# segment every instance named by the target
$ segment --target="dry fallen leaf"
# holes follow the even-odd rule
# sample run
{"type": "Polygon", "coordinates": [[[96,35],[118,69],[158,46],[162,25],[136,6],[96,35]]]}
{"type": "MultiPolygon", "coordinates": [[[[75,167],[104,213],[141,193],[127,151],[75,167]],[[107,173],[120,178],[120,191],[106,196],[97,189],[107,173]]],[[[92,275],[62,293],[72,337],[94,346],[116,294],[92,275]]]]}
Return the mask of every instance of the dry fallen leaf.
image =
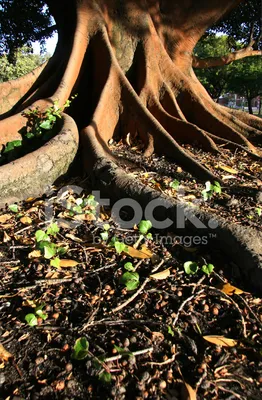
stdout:
{"type": "Polygon", "coordinates": [[[0,224],[4,224],[5,223],[10,219],[11,219],[13,215],[9,214],[3,214],[5,215],[0,215],[0,224]]]}
{"type": "Polygon", "coordinates": [[[13,355],[6,350],[3,346],[4,345],[0,344],[0,359],[3,361],[8,361],[8,360],[13,358],[13,355]]]}
{"type": "Polygon", "coordinates": [[[158,280],[162,280],[165,279],[170,276],[170,268],[169,268],[165,270],[154,274],[150,275],[150,278],[158,280]]]}
{"type": "Polygon", "coordinates": [[[238,174],[238,171],[230,167],[222,165],[219,165],[218,169],[219,168],[231,174],[238,174]]]}
{"type": "Polygon", "coordinates": [[[32,223],[32,219],[29,217],[28,217],[25,216],[21,218],[20,221],[23,225],[31,225],[32,223]]]}
{"type": "Polygon", "coordinates": [[[41,257],[41,251],[39,250],[35,250],[33,251],[28,254],[28,258],[30,259],[37,258],[41,257]]]}
{"type": "Polygon", "coordinates": [[[219,289],[224,293],[228,295],[239,294],[247,293],[240,289],[231,285],[232,284],[226,283],[218,286],[219,289]]]}
{"type": "Polygon", "coordinates": [[[237,345],[237,341],[233,339],[222,337],[224,336],[211,335],[207,335],[209,336],[203,336],[204,339],[209,342],[216,345],[226,347],[233,347],[237,345]]]}
{"type": "Polygon", "coordinates": [[[94,214],[90,213],[92,214],[83,214],[75,215],[73,219],[75,220],[86,221],[92,221],[96,220],[96,216],[95,218],[94,214]]]}
{"type": "Polygon", "coordinates": [[[143,246],[141,250],[138,250],[130,246],[127,246],[128,249],[126,253],[127,254],[134,258],[147,259],[152,257],[153,255],[153,254],[150,250],[143,246]]]}
{"type": "Polygon", "coordinates": [[[82,243],[84,241],[80,238],[79,238],[72,234],[66,234],[65,236],[70,239],[78,243],[82,243]]]}
{"type": "Polygon", "coordinates": [[[184,386],[182,387],[181,394],[181,399],[184,400],[197,400],[196,392],[189,384],[184,381],[184,386]]]}
{"type": "Polygon", "coordinates": [[[5,243],[11,240],[11,238],[4,230],[3,239],[4,244],[5,243]]]}
{"type": "Polygon", "coordinates": [[[74,260],[68,259],[61,259],[59,263],[59,267],[67,268],[72,267],[78,266],[79,262],[74,260]]]}

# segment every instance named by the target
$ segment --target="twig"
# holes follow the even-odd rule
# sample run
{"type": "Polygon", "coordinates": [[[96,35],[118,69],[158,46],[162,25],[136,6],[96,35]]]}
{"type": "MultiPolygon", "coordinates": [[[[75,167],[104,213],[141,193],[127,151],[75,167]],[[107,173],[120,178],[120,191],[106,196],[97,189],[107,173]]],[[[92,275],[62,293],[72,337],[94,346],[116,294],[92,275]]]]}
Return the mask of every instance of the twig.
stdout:
{"type": "Polygon", "coordinates": [[[199,295],[205,291],[205,289],[201,289],[201,290],[187,298],[181,305],[178,310],[178,312],[173,322],[172,326],[175,327],[176,323],[177,323],[181,313],[186,305],[194,298],[199,296],[199,295]]]}
{"type": "Polygon", "coordinates": [[[256,315],[246,301],[239,295],[235,293],[234,294],[245,306],[256,321],[261,328],[262,326],[262,324],[258,317],[256,315]]]}
{"type": "MultiPolygon", "coordinates": [[[[133,352],[129,352],[132,353],[129,355],[133,356],[136,356],[145,354],[149,352],[153,352],[153,347],[151,347],[146,349],[133,352]]],[[[119,355],[111,357],[106,358],[104,361],[104,363],[109,362],[116,361],[120,359],[127,354],[119,354],[119,355]]]]}
{"type": "Polygon", "coordinates": [[[170,364],[175,361],[176,355],[179,353],[174,354],[170,359],[169,359],[165,361],[161,362],[147,362],[142,365],[152,365],[161,366],[170,364]]]}
{"type": "MultiPolygon", "coordinates": [[[[124,308],[136,298],[144,289],[147,284],[150,280],[150,277],[149,277],[145,279],[145,280],[138,290],[128,299],[123,303],[118,306],[112,310],[111,310],[110,314],[117,312],[124,308]]],[[[162,260],[152,271],[152,273],[156,272],[163,264],[165,261],[166,260],[162,260]]]]}

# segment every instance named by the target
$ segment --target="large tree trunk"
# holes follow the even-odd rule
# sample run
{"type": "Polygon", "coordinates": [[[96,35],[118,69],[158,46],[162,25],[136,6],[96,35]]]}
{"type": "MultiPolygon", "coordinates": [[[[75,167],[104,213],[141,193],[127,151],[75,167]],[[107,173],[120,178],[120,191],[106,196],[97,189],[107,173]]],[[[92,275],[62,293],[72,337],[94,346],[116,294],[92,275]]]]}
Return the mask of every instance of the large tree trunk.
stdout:
{"type": "MultiPolygon", "coordinates": [[[[196,44],[208,27],[239,4],[241,0],[200,0],[196,1],[162,0],[48,0],[48,4],[57,24],[59,40],[55,54],[36,82],[11,109],[0,123],[2,144],[17,138],[17,130],[26,123],[20,112],[28,107],[38,107],[44,109],[55,101],[62,107],[71,94],[79,93],[69,112],[76,123],[80,136],[81,150],[85,170],[94,177],[94,184],[104,184],[111,197],[125,196],[127,192],[134,197],[140,195],[148,200],[151,195],[134,185],[115,165],[117,161],[108,148],[108,142],[113,136],[124,139],[129,133],[131,138],[138,135],[144,143],[146,156],[151,155],[154,151],[172,158],[201,181],[218,180],[214,174],[194,159],[192,155],[181,147],[181,143],[198,142],[205,150],[220,153],[218,144],[231,149],[244,149],[253,158],[260,159],[261,153],[251,142],[253,138],[260,141],[262,130],[262,120],[240,114],[233,117],[230,111],[215,103],[195,76],[192,67],[192,53],[196,44]]],[[[15,196],[19,199],[36,193],[34,186],[34,174],[30,172],[31,180],[17,179],[18,170],[23,175],[23,167],[15,163],[9,166],[9,186],[5,178],[5,187],[0,185],[2,201],[13,201],[15,196]],[[12,168],[15,168],[16,181],[12,182],[12,168]],[[19,182],[19,197],[16,189],[19,182]]],[[[48,176],[49,182],[66,170],[66,166],[57,168],[52,162],[53,173],[48,176]]],[[[258,262],[253,256],[259,250],[249,249],[251,266],[258,262]]],[[[74,143],[67,147],[67,155],[75,147],[74,143]]],[[[236,257],[244,253],[236,250],[236,257]]],[[[20,160],[27,169],[26,160],[20,160]]],[[[72,153],[67,159],[71,163],[72,153]]],[[[43,148],[43,153],[49,148],[43,148]]]]}

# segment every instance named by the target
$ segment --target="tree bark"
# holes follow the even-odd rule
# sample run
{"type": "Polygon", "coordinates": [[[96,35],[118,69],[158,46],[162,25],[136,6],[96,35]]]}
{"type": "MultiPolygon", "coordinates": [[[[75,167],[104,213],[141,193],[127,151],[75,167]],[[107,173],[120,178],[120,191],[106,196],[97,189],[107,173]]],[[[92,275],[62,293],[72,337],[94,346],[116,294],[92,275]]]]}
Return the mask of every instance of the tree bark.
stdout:
{"type": "MultiPolygon", "coordinates": [[[[219,154],[224,148],[245,150],[247,155],[257,160],[261,160],[261,153],[248,138],[260,140],[262,132],[262,121],[254,116],[247,120],[245,116],[233,117],[231,113],[214,102],[197,79],[192,68],[193,50],[196,44],[208,27],[239,4],[241,0],[189,0],[184,2],[174,0],[47,0],[48,5],[55,19],[59,35],[58,45],[54,56],[33,85],[23,96],[5,115],[0,124],[3,134],[0,138],[1,145],[16,139],[19,131],[25,124],[25,119],[21,111],[38,107],[41,111],[55,102],[61,108],[72,95],[78,93],[78,97],[73,103],[68,112],[76,124],[79,134],[84,170],[94,178],[95,183],[103,187],[109,197],[125,197],[151,199],[156,195],[140,189],[118,166],[118,158],[111,153],[108,142],[112,137],[125,140],[128,134],[130,140],[140,137],[144,145],[144,154],[150,156],[154,152],[168,156],[198,179],[204,181],[219,181],[218,177],[192,156],[181,144],[196,142],[207,151],[219,154]]],[[[16,177],[14,181],[9,168],[9,183],[0,194],[3,203],[11,193],[15,193],[17,182],[22,182],[17,177],[18,171],[26,175],[28,188],[30,173],[26,174],[27,164],[22,158],[14,173],[16,177]]],[[[244,246],[250,267],[258,263],[259,244],[255,244],[255,251],[245,237],[244,246]]],[[[55,170],[48,176],[58,176],[59,170],[54,157],[58,155],[53,151],[47,164],[55,170]]],[[[222,236],[221,243],[226,247],[228,236],[235,238],[232,230],[222,227],[222,236]]],[[[236,248],[241,249],[241,241],[238,237],[236,248]]],[[[41,153],[47,157],[44,146],[41,153]]],[[[239,250],[237,257],[244,253],[239,250]]],[[[62,144],[60,151],[64,152],[62,144]]]]}

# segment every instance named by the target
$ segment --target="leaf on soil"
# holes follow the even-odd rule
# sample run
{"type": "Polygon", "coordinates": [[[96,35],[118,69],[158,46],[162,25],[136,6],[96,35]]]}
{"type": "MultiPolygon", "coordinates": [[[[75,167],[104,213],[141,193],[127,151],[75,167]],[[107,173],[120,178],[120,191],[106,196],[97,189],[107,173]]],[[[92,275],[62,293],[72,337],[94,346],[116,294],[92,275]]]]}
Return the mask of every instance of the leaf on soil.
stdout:
{"type": "Polygon", "coordinates": [[[5,243],[11,240],[11,238],[4,230],[3,239],[4,244],[5,243]]]}
{"type": "Polygon", "coordinates": [[[75,220],[86,221],[92,221],[96,220],[96,216],[95,218],[94,214],[90,213],[91,214],[81,214],[75,215],[73,219],[75,220]]]}
{"type": "Polygon", "coordinates": [[[189,384],[184,381],[184,385],[181,392],[181,399],[184,400],[197,400],[196,390],[193,389],[189,384]]]}
{"type": "Polygon", "coordinates": [[[228,166],[223,165],[219,165],[218,169],[219,168],[231,174],[238,174],[238,171],[228,166]]]}
{"type": "Polygon", "coordinates": [[[11,214],[3,214],[5,215],[1,215],[0,218],[0,224],[4,224],[5,223],[13,217],[11,214]]]}
{"type": "Polygon", "coordinates": [[[237,341],[233,339],[222,337],[224,336],[210,335],[206,335],[208,336],[203,336],[204,339],[209,342],[216,345],[226,347],[233,347],[237,345],[237,341]]]}
{"type": "Polygon", "coordinates": [[[66,234],[65,236],[70,239],[78,243],[83,243],[83,240],[79,238],[72,234],[66,234]]]}
{"type": "Polygon", "coordinates": [[[8,360],[13,358],[13,355],[4,348],[2,344],[0,344],[0,359],[3,361],[8,361],[8,360]]]}
{"type": "Polygon", "coordinates": [[[74,260],[68,259],[60,259],[59,267],[67,268],[72,267],[78,266],[79,262],[74,260]]]}
{"type": "Polygon", "coordinates": [[[32,223],[32,219],[29,217],[25,216],[21,218],[20,217],[20,222],[24,225],[31,225],[32,223]]]}
{"type": "Polygon", "coordinates": [[[78,360],[82,360],[87,357],[89,353],[88,351],[89,347],[89,343],[85,337],[81,337],[75,341],[74,349],[73,351],[72,358],[78,360]]]}
{"type": "Polygon", "coordinates": [[[153,254],[149,249],[144,246],[141,249],[141,250],[134,249],[134,248],[130,246],[126,246],[128,251],[124,252],[134,258],[145,259],[151,258],[153,255],[153,254]]]}
{"type": "Polygon", "coordinates": [[[228,283],[226,283],[218,286],[219,289],[224,293],[231,296],[234,294],[238,294],[239,295],[245,293],[247,294],[249,292],[246,292],[228,283]]]}
{"type": "Polygon", "coordinates": [[[41,251],[39,250],[35,250],[33,251],[28,254],[28,258],[30,259],[37,258],[41,257],[41,251]]]}
{"type": "Polygon", "coordinates": [[[150,275],[150,278],[158,280],[162,280],[165,279],[170,276],[170,268],[169,268],[165,270],[154,274],[150,275]]]}

